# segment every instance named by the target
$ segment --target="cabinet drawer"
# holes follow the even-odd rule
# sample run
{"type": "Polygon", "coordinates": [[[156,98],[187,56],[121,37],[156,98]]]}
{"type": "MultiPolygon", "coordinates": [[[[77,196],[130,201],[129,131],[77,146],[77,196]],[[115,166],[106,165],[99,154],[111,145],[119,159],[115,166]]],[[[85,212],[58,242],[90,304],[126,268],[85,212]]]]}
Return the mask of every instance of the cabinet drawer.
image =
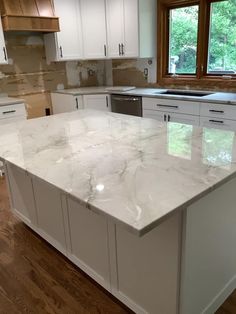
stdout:
{"type": "Polygon", "coordinates": [[[25,106],[22,102],[22,104],[18,104],[3,106],[0,107],[0,119],[6,119],[21,116],[26,116],[26,113],[25,106]]]}
{"type": "Polygon", "coordinates": [[[150,98],[146,98],[144,97],[142,101],[143,101],[143,109],[146,110],[151,110],[164,111],[180,113],[196,115],[200,115],[200,104],[196,102],[184,101],[174,100],[168,99],[150,98]]]}
{"type": "Polygon", "coordinates": [[[200,114],[201,116],[210,117],[214,117],[222,119],[225,119],[236,120],[236,106],[230,105],[214,104],[206,104],[202,103],[201,105],[200,114]]]}
{"type": "Polygon", "coordinates": [[[236,121],[231,120],[227,119],[218,118],[208,117],[200,117],[200,126],[210,128],[214,128],[228,130],[236,131],[236,121]]]}

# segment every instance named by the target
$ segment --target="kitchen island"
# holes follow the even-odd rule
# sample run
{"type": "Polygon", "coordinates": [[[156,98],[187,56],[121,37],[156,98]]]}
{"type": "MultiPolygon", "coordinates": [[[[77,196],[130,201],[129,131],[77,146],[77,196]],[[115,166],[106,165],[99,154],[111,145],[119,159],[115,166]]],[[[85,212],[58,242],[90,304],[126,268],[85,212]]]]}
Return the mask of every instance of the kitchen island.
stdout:
{"type": "Polygon", "coordinates": [[[95,111],[79,110],[75,112],[21,122],[0,127],[0,159],[4,162],[12,209],[20,219],[100,284],[137,313],[164,314],[188,314],[213,313],[236,287],[236,253],[234,246],[236,235],[236,163],[236,140],[235,133],[230,131],[202,128],[182,124],[172,123],[163,124],[154,120],[95,111]]]}

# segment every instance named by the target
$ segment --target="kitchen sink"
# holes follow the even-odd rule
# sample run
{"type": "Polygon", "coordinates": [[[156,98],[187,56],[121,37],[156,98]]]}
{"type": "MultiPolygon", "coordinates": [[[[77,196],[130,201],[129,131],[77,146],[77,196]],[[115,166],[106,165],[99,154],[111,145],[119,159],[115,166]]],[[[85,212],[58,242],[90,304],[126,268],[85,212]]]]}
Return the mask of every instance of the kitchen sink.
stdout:
{"type": "Polygon", "coordinates": [[[208,92],[195,91],[191,91],[175,90],[165,90],[167,91],[157,93],[155,94],[164,95],[183,96],[187,96],[198,97],[202,97],[207,96],[213,94],[208,92]]]}

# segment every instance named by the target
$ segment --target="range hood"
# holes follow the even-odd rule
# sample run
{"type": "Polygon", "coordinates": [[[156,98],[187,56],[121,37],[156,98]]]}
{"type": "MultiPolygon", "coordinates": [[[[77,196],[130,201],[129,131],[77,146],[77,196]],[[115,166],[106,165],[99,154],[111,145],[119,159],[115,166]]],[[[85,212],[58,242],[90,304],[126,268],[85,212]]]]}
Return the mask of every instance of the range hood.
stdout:
{"type": "Polygon", "coordinates": [[[54,8],[52,0],[0,0],[0,6],[2,22],[4,31],[22,31],[45,32],[59,32],[59,18],[55,16],[54,8]]]}

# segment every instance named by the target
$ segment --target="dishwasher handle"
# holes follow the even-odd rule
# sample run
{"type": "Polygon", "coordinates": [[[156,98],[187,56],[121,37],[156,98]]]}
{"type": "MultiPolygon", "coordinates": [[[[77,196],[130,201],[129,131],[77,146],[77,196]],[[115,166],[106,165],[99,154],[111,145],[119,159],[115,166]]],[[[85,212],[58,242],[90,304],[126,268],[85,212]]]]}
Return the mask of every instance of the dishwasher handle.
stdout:
{"type": "Polygon", "coordinates": [[[119,101],[134,101],[132,102],[140,101],[140,98],[136,97],[114,97],[113,95],[112,100],[119,101]]]}

